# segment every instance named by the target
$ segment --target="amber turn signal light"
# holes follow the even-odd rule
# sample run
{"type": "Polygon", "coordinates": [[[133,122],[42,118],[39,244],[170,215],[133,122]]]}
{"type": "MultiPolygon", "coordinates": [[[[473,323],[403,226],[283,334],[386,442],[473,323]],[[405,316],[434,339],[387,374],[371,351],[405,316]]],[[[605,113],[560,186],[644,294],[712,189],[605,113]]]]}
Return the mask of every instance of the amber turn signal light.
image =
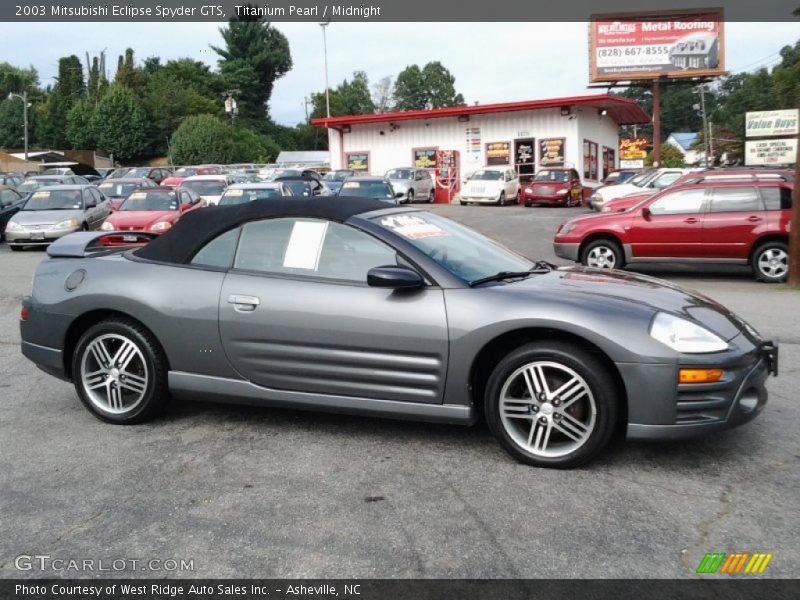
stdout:
{"type": "Polygon", "coordinates": [[[711,383],[719,381],[725,372],[721,369],[715,368],[710,369],[680,369],[678,378],[680,384],[707,383],[711,383]]]}

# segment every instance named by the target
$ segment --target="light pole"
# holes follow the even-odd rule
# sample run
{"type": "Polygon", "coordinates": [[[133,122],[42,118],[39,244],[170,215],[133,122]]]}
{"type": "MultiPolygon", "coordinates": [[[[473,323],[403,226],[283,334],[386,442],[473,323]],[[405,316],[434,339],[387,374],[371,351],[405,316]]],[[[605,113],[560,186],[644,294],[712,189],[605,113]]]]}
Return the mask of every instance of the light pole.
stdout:
{"type": "Polygon", "coordinates": [[[23,103],[24,136],[24,158],[27,163],[28,159],[28,115],[27,110],[28,108],[27,91],[23,91],[22,95],[9,92],[8,99],[10,100],[15,97],[20,99],[23,103]]]}
{"type": "Polygon", "coordinates": [[[326,116],[330,119],[330,99],[329,94],[328,71],[327,54],[326,31],[326,27],[330,24],[329,20],[328,22],[321,22],[320,25],[322,29],[323,37],[324,62],[325,74],[325,85],[326,107],[326,116]]]}

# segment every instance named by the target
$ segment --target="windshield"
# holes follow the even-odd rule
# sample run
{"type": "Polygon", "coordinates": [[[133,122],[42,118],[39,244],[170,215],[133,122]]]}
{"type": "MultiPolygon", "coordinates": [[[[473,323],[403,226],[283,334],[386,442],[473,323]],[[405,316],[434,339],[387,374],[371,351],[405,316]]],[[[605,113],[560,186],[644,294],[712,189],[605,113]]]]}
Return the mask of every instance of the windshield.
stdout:
{"type": "Polygon", "coordinates": [[[99,189],[107,196],[112,197],[125,197],[141,186],[136,183],[110,183],[106,182],[99,185],[99,189]]]}
{"type": "Polygon", "coordinates": [[[662,189],[669,186],[676,181],[681,177],[682,177],[682,173],[678,172],[667,172],[658,177],[652,182],[652,186],[656,188],[662,189]]]}
{"type": "Polygon", "coordinates": [[[127,172],[126,177],[147,177],[152,169],[149,168],[134,168],[127,172]]]}
{"type": "Polygon", "coordinates": [[[17,189],[21,192],[26,193],[34,191],[42,187],[57,185],[61,183],[59,180],[51,179],[28,179],[23,182],[17,189]]]}
{"type": "Polygon", "coordinates": [[[657,171],[646,171],[630,179],[627,183],[641,187],[647,183],[651,179],[656,175],[657,171]]]}
{"type": "Polygon", "coordinates": [[[346,196],[351,196],[372,198],[385,200],[386,199],[394,199],[394,194],[392,189],[387,183],[380,181],[346,181],[339,191],[339,195],[346,196]]]}
{"type": "Polygon", "coordinates": [[[283,194],[277,189],[266,188],[262,189],[249,189],[245,190],[239,189],[230,189],[225,192],[219,202],[219,206],[242,204],[258,200],[265,200],[281,198],[283,194]]]}
{"type": "Polygon", "coordinates": [[[488,180],[497,181],[502,179],[503,175],[501,171],[480,170],[475,172],[470,178],[470,180],[488,180]]]}
{"type": "Polygon", "coordinates": [[[150,192],[139,191],[131,194],[120,206],[119,211],[162,211],[179,210],[178,201],[175,193],[166,191],[150,192]]]}
{"type": "Polygon", "coordinates": [[[286,181],[282,183],[284,183],[291,191],[294,196],[311,196],[311,188],[309,184],[305,182],[301,181],[286,181]]]}
{"type": "Polygon", "coordinates": [[[350,174],[346,171],[337,171],[333,172],[329,172],[322,178],[326,181],[332,181],[341,182],[345,180],[350,174]]]}
{"type": "Polygon", "coordinates": [[[532,262],[477,232],[439,215],[426,212],[413,212],[376,217],[373,220],[386,229],[391,231],[407,241],[451,273],[467,283],[505,271],[515,272],[530,270],[534,266],[532,262]]]}
{"type": "Polygon", "coordinates": [[[82,199],[80,190],[56,190],[52,191],[36,191],[30,197],[22,210],[28,211],[49,210],[71,210],[82,209],[82,199]]]}
{"type": "Polygon", "coordinates": [[[201,196],[220,196],[226,188],[222,181],[208,180],[197,180],[195,181],[185,181],[182,183],[182,187],[187,188],[195,192],[201,196]]]}
{"type": "Polygon", "coordinates": [[[565,171],[557,171],[552,170],[548,171],[541,171],[535,175],[535,181],[549,181],[564,182],[569,180],[569,173],[565,171]]]}
{"type": "Polygon", "coordinates": [[[413,178],[413,171],[409,169],[394,169],[386,172],[386,178],[396,180],[407,180],[413,178]]]}
{"type": "Polygon", "coordinates": [[[192,176],[197,174],[197,169],[193,168],[188,168],[184,167],[176,170],[174,175],[178,177],[187,177],[192,176]]]}
{"type": "Polygon", "coordinates": [[[113,179],[120,178],[126,176],[130,169],[131,168],[119,168],[114,170],[108,175],[107,175],[106,179],[113,179]]]}

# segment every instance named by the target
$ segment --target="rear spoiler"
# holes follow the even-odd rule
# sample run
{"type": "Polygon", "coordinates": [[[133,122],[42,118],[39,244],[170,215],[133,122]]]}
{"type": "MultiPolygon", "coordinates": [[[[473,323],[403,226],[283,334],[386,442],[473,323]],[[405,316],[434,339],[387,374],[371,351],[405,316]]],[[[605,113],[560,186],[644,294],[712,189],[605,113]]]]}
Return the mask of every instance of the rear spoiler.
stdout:
{"type": "Polygon", "coordinates": [[[81,258],[96,253],[116,249],[122,249],[130,247],[139,247],[145,245],[160,235],[156,233],[137,231],[133,232],[111,231],[103,232],[79,232],[67,235],[50,244],[47,250],[48,256],[55,258],[81,258]]]}

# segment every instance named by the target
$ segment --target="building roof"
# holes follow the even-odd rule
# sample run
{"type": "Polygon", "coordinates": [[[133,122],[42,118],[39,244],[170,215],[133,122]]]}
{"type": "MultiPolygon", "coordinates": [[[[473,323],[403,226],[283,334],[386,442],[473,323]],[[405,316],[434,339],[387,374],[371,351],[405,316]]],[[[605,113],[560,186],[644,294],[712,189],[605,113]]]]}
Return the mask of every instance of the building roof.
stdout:
{"type": "Polygon", "coordinates": [[[416,120],[532,110],[576,106],[586,106],[600,110],[606,110],[611,118],[620,125],[649,123],[651,119],[638,103],[633,100],[614,95],[602,94],[504,103],[454,107],[375,114],[365,114],[312,119],[312,123],[323,127],[336,128],[346,125],[408,120],[416,120]]]}
{"type": "Polygon", "coordinates": [[[288,164],[295,164],[299,165],[304,164],[314,165],[329,164],[330,160],[330,153],[327,151],[281,151],[276,159],[276,163],[283,165],[288,164]]]}
{"type": "Polygon", "coordinates": [[[685,152],[691,150],[691,147],[699,137],[699,133],[693,132],[675,132],[671,133],[669,137],[673,139],[685,152]]]}

